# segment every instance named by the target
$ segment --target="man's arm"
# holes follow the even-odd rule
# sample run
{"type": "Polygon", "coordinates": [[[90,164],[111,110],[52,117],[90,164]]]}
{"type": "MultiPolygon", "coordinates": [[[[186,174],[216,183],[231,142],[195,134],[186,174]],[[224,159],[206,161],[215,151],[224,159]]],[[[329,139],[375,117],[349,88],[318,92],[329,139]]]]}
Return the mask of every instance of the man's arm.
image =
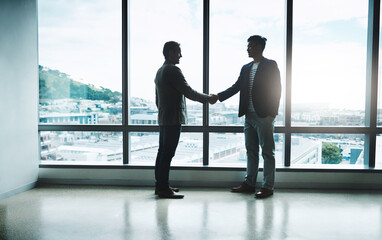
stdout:
{"type": "Polygon", "coordinates": [[[155,88],[155,102],[158,109],[158,97],[157,88],[155,88]]]}
{"type": "Polygon", "coordinates": [[[185,79],[181,71],[178,67],[174,67],[172,70],[173,78],[173,84],[175,88],[187,98],[191,100],[196,101],[203,103],[204,103],[210,100],[211,96],[207,94],[201,93],[198,92],[191,88],[185,79]]]}
{"type": "Polygon", "coordinates": [[[272,94],[271,98],[270,109],[270,116],[272,117],[276,117],[277,113],[278,115],[279,104],[281,96],[281,81],[280,72],[278,68],[277,63],[274,61],[273,60],[271,67],[271,74],[270,79],[272,83],[272,89],[271,94],[272,94]]]}
{"type": "Polygon", "coordinates": [[[236,93],[240,91],[242,82],[243,81],[242,72],[243,74],[243,69],[242,67],[240,74],[240,75],[238,79],[232,86],[225,90],[217,94],[219,98],[218,98],[220,102],[224,101],[229,98],[236,94],[236,93]]]}

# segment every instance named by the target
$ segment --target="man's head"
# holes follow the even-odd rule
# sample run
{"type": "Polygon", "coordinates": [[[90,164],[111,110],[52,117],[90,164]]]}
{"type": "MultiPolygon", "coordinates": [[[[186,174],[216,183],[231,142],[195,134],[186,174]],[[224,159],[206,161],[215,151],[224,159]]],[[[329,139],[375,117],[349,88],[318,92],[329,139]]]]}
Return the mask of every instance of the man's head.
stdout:
{"type": "Polygon", "coordinates": [[[252,35],[254,36],[250,36],[247,41],[248,42],[248,46],[247,50],[250,58],[251,57],[262,56],[262,54],[265,48],[267,39],[259,35],[252,35]]]}
{"type": "Polygon", "coordinates": [[[163,54],[166,60],[168,60],[173,63],[176,64],[180,63],[179,62],[179,60],[182,56],[181,53],[180,44],[174,41],[168,41],[170,42],[166,42],[163,48],[163,54]]]}

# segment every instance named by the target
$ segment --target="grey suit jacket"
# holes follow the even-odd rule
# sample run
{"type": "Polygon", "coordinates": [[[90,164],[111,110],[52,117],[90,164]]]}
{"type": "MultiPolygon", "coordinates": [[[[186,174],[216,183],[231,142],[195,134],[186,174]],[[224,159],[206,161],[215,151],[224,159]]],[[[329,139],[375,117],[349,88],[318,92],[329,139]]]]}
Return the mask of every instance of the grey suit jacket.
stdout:
{"type": "Polygon", "coordinates": [[[166,60],[162,66],[157,72],[155,80],[156,92],[156,104],[158,108],[158,124],[161,126],[166,126],[186,124],[187,122],[187,113],[185,97],[195,101],[203,103],[208,101],[210,97],[206,94],[200,93],[192,89],[188,84],[179,68],[169,61],[166,60]]]}

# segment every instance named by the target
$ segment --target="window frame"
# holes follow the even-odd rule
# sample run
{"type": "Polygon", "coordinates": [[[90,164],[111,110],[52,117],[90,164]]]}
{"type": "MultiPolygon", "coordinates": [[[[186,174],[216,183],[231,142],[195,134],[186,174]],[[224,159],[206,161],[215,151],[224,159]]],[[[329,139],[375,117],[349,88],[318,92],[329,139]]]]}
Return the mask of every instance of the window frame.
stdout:
{"type": "MultiPolygon", "coordinates": [[[[291,97],[293,40],[293,0],[285,0],[285,72],[281,73],[285,79],[284,114],[285,126],[275,126],[275,133],[284,135],[283,167],[278,167],[277,171],[302,171],[313,172],[318,171],[343,172],[356,171],[367,172],[382,171],[375,168],[376,148],[376,136],[382,133],[382,127],[377,127],[378,87],[378,63],[380,23],[380,0],[369,0],[368,5],[367,53],[366,68],[366,91],[365,126],[357,127],[300,127],[291,125],[291,97]],[[352,169],[337,167],[325,168],[312,168],[308,166],[301,168],[291,168],[291,135],[296,133],[317,134],[363,134],[365,139],[364,146],[364,165],[362,169],[356,168],[352,169]]],[[[153,125],[133,125],[128,123],[130,110],[129,105],[129,52],[129,0],[122,0],[122,6],[122,95],[122,125],[56,125],[38,124],[39,133],[43,131],[87,131],[98,132],[106,131],[123,133],[123,164],[119,166],[97,165],[91,165],[45,164],[40,162],[40,168],[153,168],[153,166],[140,166],[129,164],[130,154],[130,145],[129,132],[158,132],[160,127],[153,125]]],[[[173,167],[179,169],[207,169],[225,170],[230,169],[235,171],[246,169],[243,167],[209,166],[209,133],[243,133],[243,126],[209,126],[209,106],[207,102],[203,106],[203,121],[201,126],[183,126],[181,131],[203,133],[203,166],[195,166],[173,167]]],[[[203,92],[209,94],[209,51],[210,41],[209,37],[210,29],[210,0],[203,0],[203,92]]]]}

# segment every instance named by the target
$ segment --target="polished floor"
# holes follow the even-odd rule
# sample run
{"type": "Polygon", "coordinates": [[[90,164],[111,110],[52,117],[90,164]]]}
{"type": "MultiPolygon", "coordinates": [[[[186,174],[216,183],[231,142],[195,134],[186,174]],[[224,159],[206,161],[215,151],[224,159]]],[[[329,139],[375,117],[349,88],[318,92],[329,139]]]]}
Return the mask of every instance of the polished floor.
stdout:
{"type": "Polygon", "coordinates": [[[258,239],[262,240],[273,239],[318,239],[322,240],[339,239],[358,239],[363,240],[382,239],[382,192],[355,191],[293,190],[276,190],[273,197],[261,200],[255,200],[252,194],[234,194],[225,189],[184,188],[180,190],[186,197],[181,200],[157,199],[153,193],[153,189],[149,188],[110,186],[87,186],[45,185],[0,201],[0,240],[109,240],[160,239],[167,240],[190,239],[214,239],[223,240],[258,239]]]}

